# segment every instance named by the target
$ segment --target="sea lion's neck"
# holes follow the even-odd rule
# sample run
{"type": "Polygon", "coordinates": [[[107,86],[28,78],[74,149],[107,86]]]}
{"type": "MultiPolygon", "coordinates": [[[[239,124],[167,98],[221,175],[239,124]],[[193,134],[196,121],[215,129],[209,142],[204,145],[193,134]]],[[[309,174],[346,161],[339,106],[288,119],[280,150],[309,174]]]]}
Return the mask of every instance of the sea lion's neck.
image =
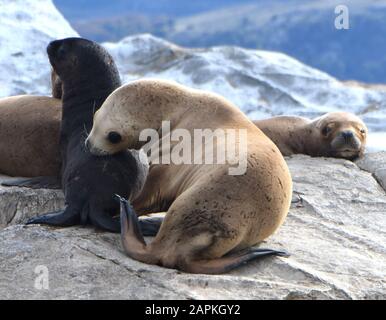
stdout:
{"type": "Polygon", "coordinates": [[[97,106],[98,109],[110,93],[120,86],[120,83],[110,83],[112,82],[105,83],[101,83],[90,81],[85,82],[75,83],[67,82],[63,83],[63,95],[62,99],[63,103],[63,108],[94,108],[94,106],[90,106],[88,103],[92,102],[93,105],[94,102],[99,103],[97,106]]]}
{"type": "Polygon", "coordinates": [[[286,120],[288,119],[292,121],[288,123],[284,121],[284,124],[278,127],[279,131],[273,136],[278,136],[283,135],[278,142],[288,155],[293,154],[309,154],[311,148],[313,152],[314,143],[310,143],[315,140],[315,133],[312,127],[310,119],[298,117],[282,117],[282,119],[286,120]]]}
{"type": "Polygon", "coordinates": [[[73,132],[80,128],[84,131],[85,127],[87,131],[91,130],[94,112],[98,110],[110,93],[120,86],[120,82],[114,83],[94,83],[90,81],[88,82],[74,85],[74,84],[65,82],[63,85],[63,93],[62,102],[63,106],[62,117],[62,131],[73,132]]]}
{"type": "Polygon", "coordinates": [[[301,142],[302,146],[302,154],[306,154],[312,156],[319,156],[320,154],[320,150],[322,146],[320,142],[320,138],[318,134],[318,131],[316,130],[314,122],[310,120],[310,122],[306,125],[300,128],[299,129],[299,141],[301,142]]]}

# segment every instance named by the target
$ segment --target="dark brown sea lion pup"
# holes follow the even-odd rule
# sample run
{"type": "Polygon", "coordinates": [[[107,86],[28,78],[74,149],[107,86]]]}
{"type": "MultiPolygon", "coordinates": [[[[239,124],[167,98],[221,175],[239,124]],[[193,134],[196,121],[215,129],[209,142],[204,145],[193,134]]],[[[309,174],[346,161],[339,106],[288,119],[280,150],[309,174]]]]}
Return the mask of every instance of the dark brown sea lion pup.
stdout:
{"type": "Polygon", "coordinates": [[[367,127],[362,120],[353,114],[344,112],[332,112],[311,120],[306,118],[291,116],[280,116],[262,120],[253,121],[278,147],[284,156],[289,156],[293,154],[305,154],[316,157],[320,156],[325,157],[334,157],[352,160],[363,155],[365,149],[368,131],[367,127]]]}
{"type": "MultiPolygon", "coordinates": [[[[129,197],[139,192],[142,186],[137,182],[140,175],[138,163],[132,155],[125,150],[113,156],[95,157],[84,147],[84,142],[88,132],[92,126],[93,112],[98,109],[109,94],[121,84],[118,71],[111,57],[103,47],[89,40],[78,38],[69,38],[52,42],[47,46],[47,51],[51,65],[62,82],[62,116],[60,132],[60,148],[62,159],[62,186],[65,196],[66,208],[62,211],[32,218],[27,224],[45,224],[59,226],[67,226],[90,223],[97,227],[114,232],[120,232],[120,219],[112,217],[119,212],[119,204],[113,195],[117,194],[129,197]]],[[[160,223],[159,219],[140,223],[146,234],[152,235],[158,230],[160,223]]],[[[140,180],[144,181],[144,175],[140,180]]]]}
{"type": "MultiPolygon", "coordinates": [[[[121,208],[122,239],[125,250],[130,257],[143,262],[181,270],[192,273],[205,273],[209,274],[226,272],[259,256],[285,253],[267,249],[250,249],[269,236],[283,223],[290,206],[292,189],[291,177],[287,166],[277,147],[236,107],[220,96],[179,85],[173,82],[158,80],[140,80],[128,84],[114,91],[107,99],[94,117],[94,124],[86,143],[94,155],[116,154],[130,147],[141,148],[145,143],[139,139],[142,130],[151,128],[157,133],[161,128],[161,121],[170,120],[172,137],[178,130],[187,130],[192,138],[197,129],[218,130],[226,133],[226,139],[216,139],[215,149],[223,151],[232,132],[240,133],[245,132],[245,140],[240,136],[238,142],[246,147],[245,159],[246,171],[237,175],[230,175],[231,163],[236,159],[233,154],[226,163],[202,164],[156,164],[151,160],[150,171],[143,190],[133,203],[135,210],[140,214],[162,211],[167,211],[164,221],[154,241],[147,246],[138,227],[138,221],[133,209],[122,199],[121,208]]],[[[208,152],[214,152],[212,147],[208,152]]]]}

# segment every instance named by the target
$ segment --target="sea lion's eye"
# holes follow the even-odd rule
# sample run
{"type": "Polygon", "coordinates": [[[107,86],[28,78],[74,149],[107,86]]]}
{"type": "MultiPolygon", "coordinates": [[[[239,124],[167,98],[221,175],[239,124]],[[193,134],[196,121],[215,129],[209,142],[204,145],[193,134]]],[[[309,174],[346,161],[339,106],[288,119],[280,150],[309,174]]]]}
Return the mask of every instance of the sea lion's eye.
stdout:
{"type": "Polygon", "coordinates": [[[361,134],[365,134],[366,132],[366,130],[362,128],[360,131],[361,134]]]}
{"type": "Polygon", "coordinates": [[[117,132],[111,131],[113,132],[109,132],[107,138],[112,144],[116,144],[120,142],[121,142],[122,138],[122,136],[117,132]]]}
{"type": "Polygon", "coordinates": [[[331,127],[329,126],[325,126],[322,130],[322,134],[325,136],[327,136],[331,131],[331,127]]]}

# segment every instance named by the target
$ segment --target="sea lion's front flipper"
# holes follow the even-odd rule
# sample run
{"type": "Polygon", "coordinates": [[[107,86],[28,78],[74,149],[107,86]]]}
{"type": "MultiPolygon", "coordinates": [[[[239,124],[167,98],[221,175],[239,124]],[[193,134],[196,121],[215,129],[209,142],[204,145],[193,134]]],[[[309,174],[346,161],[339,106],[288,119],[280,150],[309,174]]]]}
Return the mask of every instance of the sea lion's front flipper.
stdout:
{"type": "Polygon", "coordinates": [[[158,217],[154,217],[150,218],[140,219],[138,221],[141,232],[143,236],[156,236],[159,230],[164,218],[158,217]]]}
{"type": "MultiPolygon", "coordinates": [[[[110,215],[97,204],[90,207],[89,213],[89,217],[92,224],[97,227],[104,230],[112,232],[117,233],[121,232],[121,222],[119,217],[113,217],[110,215]]],[[[158,232],[164,218],[154,218],[148,218],[137,221],[138,226],[140,234],[144,236],[155,236],[158,232]]]]}
{"type": "Polygon", "coordinates": [[[262,257],[275,255],[278,256],[287,257],[289,256],[288,252],[269,249],[259,248],[251,248],[237,253],[226,255],[218,259],[190,261],[189,263],[183,266],[182,270],[190,273],[209,274],[217,274],[226,273],[251,261],[262,257]]]}
{"type": "MultiPolygon", "coordinates": [[[[121,226],[119,217],[112,217],[105,213],[97,216],[97,217],[92,216],[91,219],[93,225],[101,229],[115,233],[121,232],[121,226]]],[[[157,234],[161,224],[164,218],[149,218],[147,219],[143,219],[139,220],[139,227],[143,236],[154,236],[157,234]]]]}
{"type": "Polygon", "coordinates": [[[80,223],[80,214],[78,209],[74,207],[67,206],[64,210],[54,212],[32,218],[27,221],[26,225],[33,224],[44,224],[49,225],[66,227],[75,225],[80,223]]]}
{"type": "Polygon", "coordinates": [[[89,217],[91,222],[94,226],[103,230],[108,231],[115,233],[119,233],[120,231],[120,220],[109,215],[100,208],[90,208],[90,215],[89,217]]]}
{"type": "Polygon", "coordinates": [[[55,176],[37,176],[39,177],[25,178],[21,178],[9,179],[2,182],[1,185],[6,186],[13,186],[30,188],[35,189],[61,189],[61,187],[60,178],[55,176]]]}

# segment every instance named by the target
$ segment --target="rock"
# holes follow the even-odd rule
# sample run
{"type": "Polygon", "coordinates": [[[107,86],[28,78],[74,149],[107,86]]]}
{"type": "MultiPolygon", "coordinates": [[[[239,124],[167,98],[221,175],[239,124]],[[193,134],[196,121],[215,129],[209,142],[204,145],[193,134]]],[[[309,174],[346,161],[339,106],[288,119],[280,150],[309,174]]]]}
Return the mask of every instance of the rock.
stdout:
{"type": "MultiPolygon", "coordinates": [[[[25,188],[9,187],[1,186],[0,184],[0,230],[6,226],[25,222],[33,216],[59,210],[64,207],[64,197],[61,190],[31,189],[25,188]]],[[[0,174],[0,183],[6,179],[11,179],[10,177],[2,176],[0,174]]]]}
{"type": "MultiPolygon", "coordinates": [[[[386,299],[386,194],[371,173],[360,169],[356,164],[346,160],[308,157],[299,155],[287,158],[294,182],[294,191],[298,199],[293,205],[283,226],[261,246],[288,250],[292,255],[288,258],[273,257],[250,263],[225,275],[193,275],[137,262],[125,256],[118,235],[96,231],[92,228],[53,228],[41,226],[30,226],[12,225],[0,231],[0,299],[18,298],[55,299],[249,299],[386,299]],[[39,277],[37,266],[48,267],[49,290],[37,289],[34,284],[39,277]]],[[[377,155],[382,162],[386,161],[386,154],[377,155]]],[[[43,190],[38,190],[39,196],[44,199],[43,190]]]]}
{"type": "Polygon", "coordinates": [[[385,190],[386,190],[386,152],[379,152],[377,153],[371,153],[367,154],[362,158],[355,163],[361,168],[361,169],[369,172],[373,174],[374,176],[385,190]]]}

